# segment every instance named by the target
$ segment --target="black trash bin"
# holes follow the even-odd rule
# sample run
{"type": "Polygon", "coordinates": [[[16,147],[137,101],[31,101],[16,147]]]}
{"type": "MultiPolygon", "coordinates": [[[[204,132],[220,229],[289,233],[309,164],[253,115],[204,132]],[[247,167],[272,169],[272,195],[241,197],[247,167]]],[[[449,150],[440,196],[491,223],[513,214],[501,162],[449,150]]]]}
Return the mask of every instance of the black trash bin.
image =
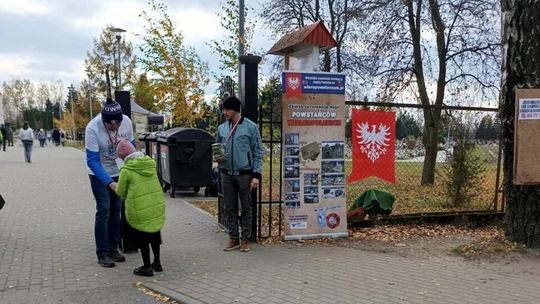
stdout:
{"type": "Polygon", "coordinates": [[[159,143],[160,155],[160,165],[161,177],[166,189],[168,189],[171,197],[175,197],[175,190],[182,188],[192,188],[196,194],[201,188],[207,186],[211,183],[212,167],[212,153],[211,146],[215,141],[214,137],[204,130],[193,128],[174,128],[163,132],[158,136],[157,141],[159,143]]]}
{"type": "Polygon", "coordinates": [[[144,153],[149,156],[150,156],[149,146],[149,142],[146,139],[146,137],[151,133],[147,132],[142,132],[138,137],[139,140],[142,145],[142,148],[144,148],[144,153]]]}
{"type": "Polygon", "coordinates": [[[163,187],[163,182],[161,177],[160,158],[160,149],[159,144],[157,141],[158,136],[162,133],[162,131],[158,131],[156,132],[152,132],[148,134],[145,138],[145,141],[148,145],[148,150],[147,155],[148,155],[155,160],[157,169],[158,178],[160,182],[160,183],[163,187]]]}

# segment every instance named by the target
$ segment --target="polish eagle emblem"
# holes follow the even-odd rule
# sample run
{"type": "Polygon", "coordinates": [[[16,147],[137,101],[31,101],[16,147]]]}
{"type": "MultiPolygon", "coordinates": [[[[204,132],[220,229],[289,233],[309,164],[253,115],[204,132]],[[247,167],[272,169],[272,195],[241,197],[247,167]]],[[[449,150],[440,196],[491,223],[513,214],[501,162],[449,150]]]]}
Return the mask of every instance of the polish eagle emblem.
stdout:
{"type": "Polygon", "coordinates": [[[289,77],[288,80],[288,84],[291,89],[294,90],[298,89],[300,85],[300,79],[297,77],[289,77]]]}
{"type": "Polygon", "coordinates": [[[356,136],[359,141],[360,149],[361,153],[365,153],[370,160],[374,162],[382,155],[386,154],[390,139],[390,128],[387,126],[382,124],[370,126],[366,121],[362,123],[357,125],[357,132],[356,136]]]}

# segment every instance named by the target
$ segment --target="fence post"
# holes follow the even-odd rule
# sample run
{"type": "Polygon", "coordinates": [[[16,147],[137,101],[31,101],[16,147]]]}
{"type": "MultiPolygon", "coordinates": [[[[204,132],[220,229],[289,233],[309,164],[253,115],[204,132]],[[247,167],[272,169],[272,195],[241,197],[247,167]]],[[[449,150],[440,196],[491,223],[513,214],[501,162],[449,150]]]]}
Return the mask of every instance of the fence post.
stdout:
{"type": "MultiPolygon", "coordinates": [[[[239,89],[239,98],[243,104],[243,116],[257,123],[259,118],[258,111],[258,65],[262,59],[262,57],[249,54],[248,55],[240,56],[239,61],[241,65],[239,89]]],[[[257,239],[257,189],[252,189],[252,237],[251,241],[256,243],[257,239]]]]}

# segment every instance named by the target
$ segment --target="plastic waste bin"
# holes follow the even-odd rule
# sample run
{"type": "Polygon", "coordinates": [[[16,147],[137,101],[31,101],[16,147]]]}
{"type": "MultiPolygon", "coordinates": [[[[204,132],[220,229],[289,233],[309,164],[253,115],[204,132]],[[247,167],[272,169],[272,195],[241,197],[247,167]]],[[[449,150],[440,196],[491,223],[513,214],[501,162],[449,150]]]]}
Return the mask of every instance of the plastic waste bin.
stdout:
{"type": "Polygon", "coordinates": [[[201,187],[206,187],[211,183],[212,167],[212,153],[211,146],[215,141],[214,137],[204,130],[193,128],[174,128],[163,132],[158,135],[157,140],[159,144],[161,178],[171,197],[175,197],[175,191],[181,188],[192,188],[195,193],[199,191],[201,187]]]}
{"type": "Polygon", "coordinates": [[[142,147],[144,150],[144,152],[145,154],[150,156],[149,147],[149,143],[150,142],[146,141],[146,137],[151,133],[147,132],[142,132],[138,137],[139,140],[142,145],[142,147]]]}
{"type": "Polygon", "coordinates": [[[161,178],[160,159],[160,149],[159,144],[157,141],[157,139],[159,135],[162,131],[158,131],[156,132],[152,132],[147,135],[144,140],[148,145],[148,151],[149,152],[145,153],[155,160],[157,168],[157,172],[159,180],[162,186],[163,186],[163,182],[161,178]]]}

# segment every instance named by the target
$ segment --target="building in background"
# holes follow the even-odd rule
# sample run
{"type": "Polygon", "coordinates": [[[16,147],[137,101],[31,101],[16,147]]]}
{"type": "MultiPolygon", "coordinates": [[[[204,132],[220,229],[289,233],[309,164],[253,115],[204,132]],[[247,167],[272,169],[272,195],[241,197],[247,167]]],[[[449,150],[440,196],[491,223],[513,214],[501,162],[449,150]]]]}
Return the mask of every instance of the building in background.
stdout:
{"type": "Polygon", "coordinates": [[[162,130],[163,126],[164,120],[162,115],[157,114],[145,109],[136,103],[135,101],[131,100],[131,117],[136,139],[142,133],[151,131],[162,130]]]}

